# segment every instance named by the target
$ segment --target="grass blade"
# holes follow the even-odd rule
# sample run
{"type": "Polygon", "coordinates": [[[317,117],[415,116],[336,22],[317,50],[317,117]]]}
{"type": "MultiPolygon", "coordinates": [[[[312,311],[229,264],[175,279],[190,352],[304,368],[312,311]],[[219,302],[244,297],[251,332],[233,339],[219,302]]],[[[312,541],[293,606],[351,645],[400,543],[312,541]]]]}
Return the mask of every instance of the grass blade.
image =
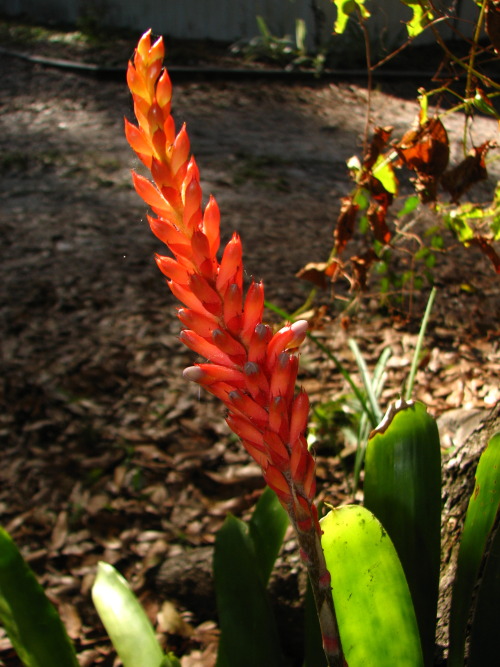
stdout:
{"type": "Polygon", "coordinates": [[[413,391],[414,383],[416,374],[420,360],[420,356],[427,327],[430,316],[437,292],[436,288],[433,287],[430,294],[423,317],[415,350],[412,361],[410,372],[407,383],[405,394],[405,398],[407,401],[411,399],[413,391]]]}
{"type": "Polygon", "coordinates": [[[374,384],[366,365],[364,358],[355,340],[351,338],[348,341],[349,347],[353,353],[360,373],[368,400],[370,404],[371,410],[377,422],[380,422],[382,418],[382,412],[378,403],[378,401],[374,391],[374,384]]]}

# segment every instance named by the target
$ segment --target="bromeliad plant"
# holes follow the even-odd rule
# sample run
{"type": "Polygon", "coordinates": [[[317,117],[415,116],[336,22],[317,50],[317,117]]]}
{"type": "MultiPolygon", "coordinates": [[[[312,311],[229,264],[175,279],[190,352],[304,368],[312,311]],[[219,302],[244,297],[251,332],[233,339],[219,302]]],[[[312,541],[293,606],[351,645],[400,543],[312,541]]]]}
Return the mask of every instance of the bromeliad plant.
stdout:
{"type": "MultiPolygon", "coordinates": [[[[212,196],[203,210],[198,168],[191,154],[185,125],[176,133],[171,114],[171,82],[163,64],[164,50],[161,38],[152,45],[150,31],[141,38],[127,74],[138,125],[125,121],[125,133],[132,148],[150,171],[153,183],[134,172],[135,189],[156,215],[148,218],[153,233],[168,246],[172,256],[156,256],[156,261],[174,295],[180,302],[181,340],[206,361],[185,369],[184,377],[199,384],[223,401],[228,410],[227,423],[260,467],[267,485],[274,491],[295,530],[302,560],[307,568],[321,630],[322,644],[328,665],[431,665],[438,591],[440,550],[440,449],[436,426],[423,405],[400,401],[371,436],[367,451],[367,503],[383,522],[365,508],[354,506],[331,511],[320,523],[315,503],[315,463],[305,440],[309,402],[304,390],[294,393],[298,367],[297,350],[307,334],[307,321],[299,320],[275,332],[263,322],[264,287],[253,280],[244,295],[241,239],[235,233],[218,260],[220,212],[212,196]],[[336,609],[339,614],[342,640],[339,634],[336,609]],[[424,572],[420,566],[420,559],[427,564],[424,572]]],[[[227,639],[235,631],[235,610],[247,602],[234,594],[243,576],[229,549],[244,545],[238,553],[250,569],[257,551],[266,548],[257,520],[253,532],[233,541],[230,529],[223,558],[215,558],[215,577],[232,583],[217,589],[229,591],[229,614],[219,598],[222,635],[218,666],[282,664],[277,650],[269,660],[254,647],[248,654],[242,644],[227,639]]],[[[253,632],[266,604],[256,606],[246,633],[253,632]]],[[[271,559],[266,559],[255,584],[267,582],[271,559]]]]}
{"type": "Polygon", "coordinates": [[[152,45],[149,32],[140,39],[133,61],[128,64],[127,81],[133,97],[137,126],[125,121],[125,132],[130,145],[151,173],[154,184],[137,173],[133,174],[135,189],[157,216],[148,218],[153,233],[168,246],[173,256],[157,256],[156,260],[172,292],[184,306],[177,311],[183,327],[179,338],[192,350],[209,361],[187,368],[183,373],[187,379],[198,383],[223,401],[228,410],[227,423],[262,470],[265,481],[275,492],[296,531],[302,559],[308,569],[320,621],[325,652],[331,665],[343,665],[343,657],[331,591],[330,577],[321,546],[321,531],[314,501],[316,485],[314,460],[308,449],[305,437],[310,402],[304,390],[294,395],[298,366],[296,351],[306,336],[307,321],[297,321],[273,334],[271,327],[263,323],[264,284],[253,281],[244,296],[241,239],[235,233],[224,249],[221,260],[216,257],[220,242],[218,205],[212,196],[203,211],[198,169],[191,152],[185,125],[176,134],[171,112],[171,83],[167,71],[163,68],[164,48],[161,38],[152,45]]]}
{"type": "MultiPolygon", "coordinates": [[[[216,667],[284,667],[275,621],[266,594],[267,583],[289,519],[295,531],[302,559],[308,571],[312,595],[306,599],[305,667],[344,666],[355,667],[416,667],[433,665],[440,554],[440,448],[436,425],[422,404],[400,400],[370,435],[366,449],[364,507],[353,505],[332,510],[320,521],[315,503],[315,463],[305,439],[309,402],[304,390],[294,394],[298,368],[297,351],[307,332],[306,321],[290,323],[275,333],[263,322],[264,286],[253,281],[244,295],[241,240],[234,234],[219,259],[219,211],[213,197],[203,210],[198,170],[190,152],[185,126],[176,134],[170,111],[172,88],[163,64],[164,51],[161,39],[152,44],[149,31],[141,39],[127,73],[138,126],[126,122],[126,135],[133,149],[151,172],[153,183],[135,173],[135,188],[156,214],[148,219],[153,231],[169,248],[173,256],[157,256],[157,262],[175,296],[183,303],[177,314],[184,326],[180,340],[206,360],[186,369],[184,375],[222,400],[228,409],[228,424],[260,467],[268,485],[247,525],[230,515],[216,538],[214,569],[221,636],[216,667]],[[316,608],[316,622],[309,610],[316,608]]],[[[500,436],[493,436],[478,465],[476,486],[468,508],[459,555],[450,620],[450,667],[462,665],[471,601],[474,596],[469,665],[489,665],[500,649],[494,622],[499,597],[500,532],[496,529],[500,502],[500,436]],[[484,578],[476,593],[474,589],[480,569],[484,578]]],[[[0,618],[22,662],[29,667],[76,667],[76,654],[58,616],[11,538],[0,528],[0,618]]],[[[110,565],[100,564],[92,593],[94,603],[124,667],[179,667],[178,659],[160,649],[149,620],[125,582],[110,565]]]]}

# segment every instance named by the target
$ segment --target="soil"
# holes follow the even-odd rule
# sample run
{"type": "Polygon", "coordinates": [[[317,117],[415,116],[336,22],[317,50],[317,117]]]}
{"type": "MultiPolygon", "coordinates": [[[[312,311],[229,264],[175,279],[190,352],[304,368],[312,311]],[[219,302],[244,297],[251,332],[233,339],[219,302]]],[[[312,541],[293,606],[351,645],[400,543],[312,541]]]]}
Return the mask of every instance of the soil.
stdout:
{"type": "MultiPolygon", "coordinates": [[[[131,104],[124,79],[102,79],[1,54],[2,84],[0,95],[0,234],[0,324],[1,328],[0,435],[2,446],[0,516],[61,613],[83,665],[114,665],[114,654],[90,602],[90,590],[100,559],[114,564],[131,583],[167,645],[183,657],[183,667],[215,664],[217,625],[209,579],[211,546],[227,511],[246,518],[263,488],[259,471],[227,430],[222,407],[182,379],[181,372],[194,358],[179,344],[175,304],[154,263],[153,254],[163,250],[148,230],[145,207],[131,187],[130,168],[140,168],[123,136],[123,116],[131,117],[131,104]]],[[[268,300],[289,313],[302,304],[310,287],[293,276],[307,263],[326,261],[342,198],[351,188],[345,160],[360,151],[366,119],[367,91],[359,83],[322,81],[178,80],[174,76],[176,123],[186,122],[206,193],[214,193],[221,209],[224,240],[237,230],[244,242],[246,275],[264,279],[268,300]]],[[[426,341],[426,352],[417,375],[415,393],[437,417],[451,409],[489,411],[498,401],[500,283],[487,259],[475,248],[442,252],[432,272],[439,290],[426,341]]],[[[316,333],[359,380],[347,339],[354,336],[372,370],[384,346],[392,348],[381,405],[398,396],[408,372],[429,287],[382,298],[375,283],[366,294],[352,294],[347,284],[319,292],[318,305],[324,305],[316,333]]],[[[318,442],[319,497],[335,504],[351,501],[352,450],[339,439],[336,449],[318,442]]],[[[341,401],[350,391],[330,360],[309,343],[302,354],[301,380],[315,403],[341,401]]],[[[412,125],[418,111],[416,101],[399,97],[394,82],[372,92],[370,122],[394,126],[397,137],[412,125]]],[[[296,595],[298,564],[290,534],[280,559],[283,597],[296,595]]],[[[452,161],[458,161],[463,119],[458,115],[446,122],[452,141],[452,161]]],[[[482,118],[472,126],[476,145],[496,135],[495,120],[482,118]]],[[[490,198],[500,171],[497,161],[473,197],[490,198]]],[[[437,221],[423,209],[414,216],[412,231],[424,235],[437,221]]],[[[0,635],[0,665],[19,665],[6,637],[0,635]]],[[[8,44],[29,55],[44,53],[40,44],[8,44]]],[[[59,57],[89,59],[58,44],[59,57]]],[[[443,433],[445,446],[453,446],[453,433],[443,433]]],[[[364,251],[362,236],[353,245],[355,253],[364,251]]],[[[122,45],[125,63],[134,45],[122,45]]]]}

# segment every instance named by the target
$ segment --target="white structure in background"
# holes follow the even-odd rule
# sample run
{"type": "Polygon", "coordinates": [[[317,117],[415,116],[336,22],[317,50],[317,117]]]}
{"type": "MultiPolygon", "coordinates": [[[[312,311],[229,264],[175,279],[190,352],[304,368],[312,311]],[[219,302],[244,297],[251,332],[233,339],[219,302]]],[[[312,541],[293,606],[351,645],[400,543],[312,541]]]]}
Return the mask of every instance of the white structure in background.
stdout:
{"type": "MultiPolygon", "coordinates": [[[[255,16],[261,15],[274,36],[294,35],[296,19],[303,19],[307,27],[307,38],[310,45],[318,29],[317,11],[324,17],[321,33],[324,40],[331,33],[336,14],[336,10],[331,0],[0,0],[0,12],[11,17],[24,17],[43,22],[76,25],[82,17],[102,25],[139,31],[152,27],[155,33],[183,39],[208,39],[232,42],[241,39],[249,39],[259,34],[255,16]]],[[[372,35],[375,39],[385,32],[389,35],[389,46],[394,45],[405,38],[404,22],[411,16],[410,10],[397,0],[367,0],[366,5],[375,16],[368,23],[372,35]]],[[[478,11],[472,0],[440,0],[444,4],[453,6],[455,12],[460,18],[460,29],[470,35],[467,25],[478,11]]],[[[418,39],[423,43],[426,39],[425,34],[418,39]]],[[[426,40],[434,41],[431,35],[426,40]]],[[[443,34],[446,39],[451,34],[443,34]]]]}

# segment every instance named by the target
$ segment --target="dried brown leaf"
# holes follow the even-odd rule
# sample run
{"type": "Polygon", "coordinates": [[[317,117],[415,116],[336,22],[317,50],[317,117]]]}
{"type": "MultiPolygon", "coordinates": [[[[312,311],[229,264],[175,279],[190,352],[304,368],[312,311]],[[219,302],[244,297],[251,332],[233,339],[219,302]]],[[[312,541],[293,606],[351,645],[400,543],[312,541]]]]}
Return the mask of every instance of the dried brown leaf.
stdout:
{"type": "Polygon", "coordinates": [[[465,192],[473,185],[479,181],[487,179],[487,172],[485,162],[485,158],[488,151],[492,144],[489,140],[479,146],[473,147],[464,160],[444,174],[441,181],[444,189],[450,193],[453,202],[457,202],[461,196],[465,192]]]}
{"type": "Polygon", "coordinates": [[[354,226],[359,206],[353,202],[352,196],[342,198],[342,204],[340,213],[336,223],[334,232],[335,246],[336,253],[339,254],[344,250],[348,242],[352,237],[354,230],[354,226]]]}
{"type": "Polygon", "coordinates": [[[484,254],[492,263],[497,274],[500,274],[500,257],[492,245],[491,241],[482,236],[477,236],[469,242],[469,245],[475,245],[479,247],[484,254]]]}
{"type": "Polygon", "coordinates": [[[393,126],[379,127],[379,126],[375,128],[373,137],[363,161],[363,166],[365,170],[370,171],[373,166],[384,149],[390,137],[393,130],[393,126]]]}
{"type": "Polygon", "coordinates": [[[446,130],[440,119],[433,117],[415,130],[409,130],[395,147],[403,164],[417,173],[417,185],[416,189],[423,202],[435,201],[437,193],[437,182],[447,167],[449,159],[449,142],[446,130]]]}
{"type": "Polygon", "coordinates": [[[295,274],[297,278],[310,282],[323,289],[326,288],[328,283],[325,272],[328,266],[327,262],[309,262],[295,274]]]}
{"type": "Polygon", "coordinates": [[[488,0],[486,11],[486,32],[492,44],[495,51],[500,54],[500,2],[497,0],[488,0]]]}

